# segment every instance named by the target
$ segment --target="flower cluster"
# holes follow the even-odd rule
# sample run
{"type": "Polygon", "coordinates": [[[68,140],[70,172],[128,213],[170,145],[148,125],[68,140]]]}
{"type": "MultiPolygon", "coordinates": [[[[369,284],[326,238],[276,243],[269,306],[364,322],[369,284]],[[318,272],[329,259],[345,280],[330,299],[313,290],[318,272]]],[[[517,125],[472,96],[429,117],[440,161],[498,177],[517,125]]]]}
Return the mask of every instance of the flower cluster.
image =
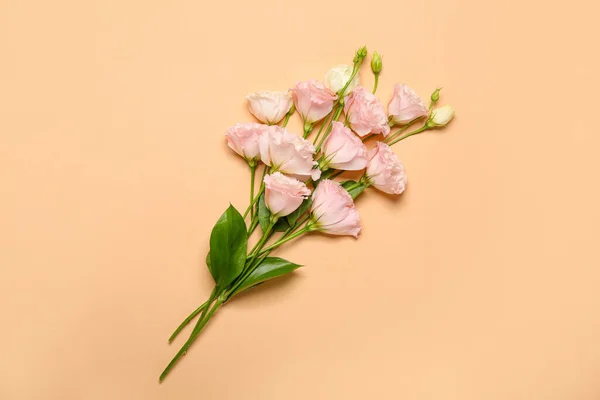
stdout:
{"type": "Polygon", "coordinates": [[[432,93],[428,107],[416,92],[405,84],[396,84],[386,108],[375,94],[383,67],[382,57],[375,51],[370,64],[374,77],[373,90],[368,90],[360,80],[358,73],[367,55],[366,47],[361,47],[356,53],[352,65],[339,65],[326,72],[323,82],[312,80],[297,83],[286,92],[257,92],[247,96],[249,112],[260,122],[237,123],[225,131],[226,144],[247,161],[251,172],[250,203],[243,215],[232,206],[227,209],[213,229],[210,240],[210,251],[206,260],[208,268],[215,281],[215,287],[209,299],[191,314],[172,335],[171,340],[195,317],[199,317],[189,339],[161,375],[161,381],[188,348],[221,305],[237,293],[292,271],[300,266],[269,254],[281,245],[310,232],[357,237],[361,231],[361,222],[354,200],[370,187],[392,195],[399,195],[405,191],[407,183],[405,168],[392,149],[393,144],[417,134],[446,126],[454,117],[452,106],[435,107],[441,94],[439,88],[432,93]],[[303,123],[303,133],[298,135],[285,128],[294,113],[299,115],[303,123]],[[346,171],[364,171],[358,180],[338,179],[346,171]],[[248,239],[259,225],[262,234],[254,246],[249,250],[248,239]],[[257,189],[255,183],[256,177],[262,170],[262,176],[257,189]],[[420,122],[422,127],[410,130],[413,125],[420,122]],[[380,139],[367,147],[369,139],[380,139]],[[311,135],[318,127],[318,131],[311,140],[311,135]]]}

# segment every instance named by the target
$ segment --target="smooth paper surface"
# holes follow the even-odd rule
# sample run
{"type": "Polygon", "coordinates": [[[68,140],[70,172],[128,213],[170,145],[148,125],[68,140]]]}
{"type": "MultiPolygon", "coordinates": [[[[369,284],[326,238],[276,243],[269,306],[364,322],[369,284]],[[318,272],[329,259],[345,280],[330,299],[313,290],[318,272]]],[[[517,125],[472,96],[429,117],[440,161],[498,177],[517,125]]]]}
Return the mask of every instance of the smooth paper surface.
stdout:
{"type": "MultiPolygon", "coordinates": [[[[598,97],[598,5],[594,2],[442,0],[361,2],[351,1],[77,1],[1,0],[0,5],[0,367],[0,399],[289,400],[324,399],[489,400],[597,400],[600,396],[600,261],[598,245],[600,219],[598,97]],[[211,294],[212,280],[204,264],[212,226],[230,202],[241,211],[248,203],[249,169],[226,145],[222,133],[235,122],[252,121],[243,97],[258,90],[286,90],[298,80],[321,79],[331,66],[350,62],[361,44],[384,55],[378,93],[386,105],[394,83],[407,83],[425,98],[442,85],[440,104],[452,104],[458,112],[448,129],[420,134],[394,146],[408,173],[408,190],[399,198],[368,190],[357,202],[364,228],[359,240],[312,234],[272,254],[306,266],[287,277],[268,282],[232,300],[216,314],[209,326],[161,386],[157,377],[191,332],[189,328],[170,346],[166,341],[178,324],[211,294]]],[[[367,89],[374,81],[366,64],[360,74],[367,89]]],[[[300,135],[300,120],[294,115],[289,127],[300,135]]]]}

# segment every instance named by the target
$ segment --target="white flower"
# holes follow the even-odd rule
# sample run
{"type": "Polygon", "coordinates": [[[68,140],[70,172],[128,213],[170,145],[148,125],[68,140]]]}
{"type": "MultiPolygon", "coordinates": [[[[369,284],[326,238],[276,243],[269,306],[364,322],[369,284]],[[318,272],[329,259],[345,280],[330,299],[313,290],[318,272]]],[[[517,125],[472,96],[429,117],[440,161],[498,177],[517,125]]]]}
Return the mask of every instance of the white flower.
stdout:
{"type": "Polygon", "coordinates": [[[450,122],[454,118],[455,111],[451,105],[445,105],[432,111],[429,119],[426,124],[432,127],[439,127],[444,126],[450,122]]]}
{"type": "MultiPolygon", "coordinates": [[[[348,65],[339,65],[334,67],[327,72],[325,76],[324,83],[332,92],[336,93],[342,89],[346,84],[350,78],[353,71],[353,67],[348,65]]],[[[359,78],[358,73],[346,88],[345,94],[350,93],[359,83],[359,78]]]]}
{"type": "Polygon", "coordinates": [[[260,121],[267,124],[275,124],[282,120],[289,111],[292,105],[292,95],[288,92],[284,92],[265,91],[261,92],[252,93],[246,97],[249,103],[249,111],[260,121]]]}

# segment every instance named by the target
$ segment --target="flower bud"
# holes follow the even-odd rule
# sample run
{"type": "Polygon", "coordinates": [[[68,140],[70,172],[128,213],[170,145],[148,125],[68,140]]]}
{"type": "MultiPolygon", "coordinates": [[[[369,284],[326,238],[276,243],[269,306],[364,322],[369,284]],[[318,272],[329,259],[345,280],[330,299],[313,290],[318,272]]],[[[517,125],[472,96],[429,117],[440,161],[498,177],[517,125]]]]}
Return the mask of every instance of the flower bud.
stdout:
{"type": "Polygon", "coordinates": [[[382,67],[382,60],[379,54],[375,51],[372,58],[371,63],[371,67],[372,71],[375,75],[379,75],[381,73],[382,67]]]}
{"type": "Polygon", "coordinates": [[[442,127],[446,125],[453,119],[455,112],[452,106],[448,105],[444,106],[433,110],[425,126],[432,127],[442,127]]]}
{"type": "Polygon", "coordinates": [[[438,102],[439,98],[440,92],[442,88],[438,88],[432,93],[431,97],[431,101],[433,105],[434,104],[438,102]]]}
{"type": "Polygon", "coordinates": [[[354,60],[353,60],[355,64],[360,64],[367,55],[367,50],[366,46],[362,46],[362,47],[358,49],[354,58],[354,60]]]}

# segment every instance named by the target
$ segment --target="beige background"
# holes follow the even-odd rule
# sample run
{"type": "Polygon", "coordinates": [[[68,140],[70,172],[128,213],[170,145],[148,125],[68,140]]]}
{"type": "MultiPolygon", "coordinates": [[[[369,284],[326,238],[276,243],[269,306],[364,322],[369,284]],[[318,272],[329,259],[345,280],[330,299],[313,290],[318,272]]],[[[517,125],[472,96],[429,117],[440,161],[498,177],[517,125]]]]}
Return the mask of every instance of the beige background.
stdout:
{"type": "MultiPolygon", "coordinates": [[[[0,399],[362,399],[467,400],[600,399],[600,291],[598,153],[600,142],[598,123],[598,7],[591,1],[509,0],[505,1],[457,0],[359,2],[306,0],[299,2],[268,0],[231,2],[110,0],[80,1],[0,0],[0,305],[0,399]],[[221,133],[232,123],[249,120],[243,97],[252,90],[285,90],[298,79],[321,78],[330,66],[351,61],[355,49],[363,43],[385,55],[380,94],[386,103],[394,82],[407,82],[425,97],[438,85],[444,86],[442,102],[454,105],[458,116],[448,129],[412,138],[395,147],[409,174],[409,189],[398,201],[371,191],[357,202],[365,228],[359,240],[314,236],[302,239],[278,254],[308,266],[293,277],[266,285],[228,305],[162,386],[157,383],[158,374],[183,342],[165,343],[173,328],[210,292],[211,280],[203,265],[210,229],[229,201],[240,208],[247,204],[247,168],[226,147],[221,133]]],[[[373,79],[365,68],[362,79],[369,87],[373,79]]]]}

